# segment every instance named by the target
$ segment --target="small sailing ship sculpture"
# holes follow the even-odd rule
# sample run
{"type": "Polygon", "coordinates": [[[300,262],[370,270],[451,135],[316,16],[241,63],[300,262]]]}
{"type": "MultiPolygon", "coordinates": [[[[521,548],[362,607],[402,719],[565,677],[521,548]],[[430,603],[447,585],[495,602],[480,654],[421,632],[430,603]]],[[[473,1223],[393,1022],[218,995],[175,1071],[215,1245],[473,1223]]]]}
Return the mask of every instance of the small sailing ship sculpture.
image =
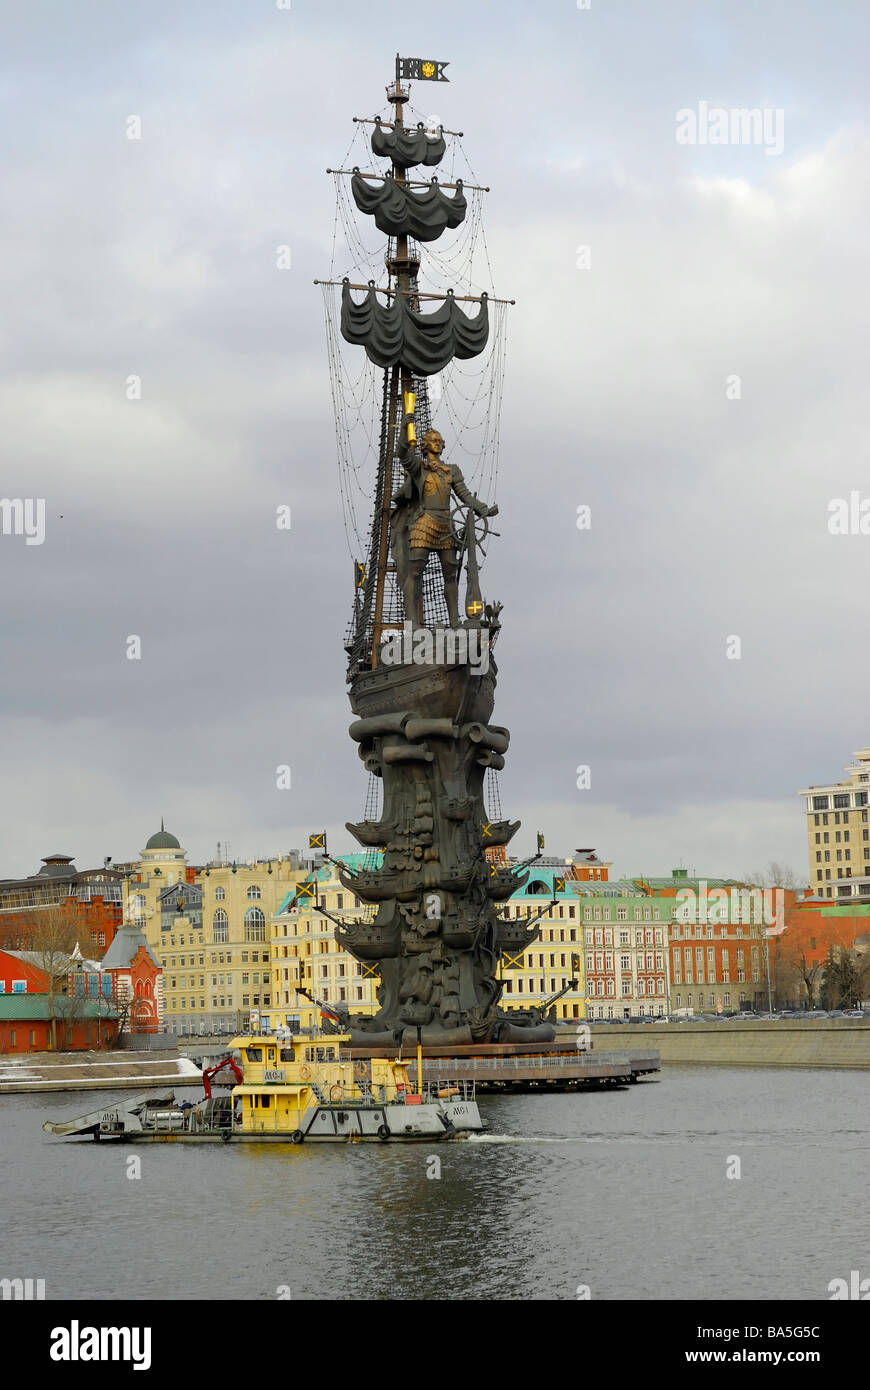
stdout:
{"type": "Polygon", "coordinates": [[[505,952],[515,959],[540,933],[534,925],[500,916],[499,908],[528,877],[524,866],[508,865],[503,850],[520,826],[487,809],[483,779],[503,767],[510,732],[492,722],[501,604],[482,599],[479,564],[497,507],[479,499],[445,455],[444,438],[433,423],[428,382],[454,361],[477,358],[488,345],[492,305],[504,304],[488,295],[432,294],[420,287],[421,250],[464,222],[468,184],[415,179],[408,171],[439,167],[447,148],[445,128],[406,125],[403,112],[411,94],[407,79],[447,81],[443,63],[397,58],[395,81],[386,88],[393,119],[372,118],[371,152],[390,163],[382,174],[344,169],[356,207],[389,238],[385,259],[387,284],[317,281],[341,289],[340,333],[345,342],[360,346],[383,377],[377,477],[366,562],[356,562],[356,602],[347,644],[349,697],[356,719],[349,730],[365,767],[382,786],[382,810],[347,828],[373,853],[363,870],[341,869],[341,882],[369,907],[369,914],[336,929],[343,946],[380,979],[377,1014],[346,1016],[354,1040],[374,1044],[404,1040],[436,1045],[553,1038],[553,1026],[536,1010],[500,1012],[499,959],[505,952]],[[458,595],[463,564],[466,580],[462,614],[458,595]],[[473,315],[462,305],[476,301],[473,315]]]}

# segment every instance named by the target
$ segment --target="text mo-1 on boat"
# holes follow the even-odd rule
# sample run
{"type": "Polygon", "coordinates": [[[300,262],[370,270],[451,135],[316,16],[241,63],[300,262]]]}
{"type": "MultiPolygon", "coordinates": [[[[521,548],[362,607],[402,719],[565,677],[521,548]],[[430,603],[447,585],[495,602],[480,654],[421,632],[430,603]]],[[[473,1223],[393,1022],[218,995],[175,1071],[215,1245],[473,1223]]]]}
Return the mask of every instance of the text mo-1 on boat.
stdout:
{"type": "Polygon", "coordinates": [[[301,1142],[443,1140],[485,1128],[476,1104],[473,1081],[423,1083],[418,1062],[416,1083],[409,1077],[411,1063],[400,1059],[352,1059],[342,1054],[342,1046],[351,1040],[347,1032],[313,1037],[247,1033],[234,1038],[229,1047],[240,1057],[241,1067],[232,1055],[203,1072],[204,1100],[179,1104],[171,1092],[157,1096],[142,1094],[108,1105],[66,1123],[45,1122],[44,1131],[64,1137],[91,1136],[97,1140],[184,1142],[301,1142]],[[211,1078],[227,1067],[238,1079],[230,1094],[212,1095],[211,1078]]]}

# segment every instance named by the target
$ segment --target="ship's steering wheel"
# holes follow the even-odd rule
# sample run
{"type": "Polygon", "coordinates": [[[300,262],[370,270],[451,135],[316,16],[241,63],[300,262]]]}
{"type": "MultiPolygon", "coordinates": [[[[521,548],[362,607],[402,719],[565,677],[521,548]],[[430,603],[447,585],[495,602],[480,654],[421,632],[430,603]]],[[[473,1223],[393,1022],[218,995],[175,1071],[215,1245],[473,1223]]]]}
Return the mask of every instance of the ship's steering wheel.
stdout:
{"type": "MultiPolygon", "coordinates": [[[[472,508],[454,498],[451,508],[452,539],[457,549],[461,551],[464,547],[468,515],[472,508]]],[[[478,550],[484,558],[486,553],[483,549],[483,542],[490,533],[497,534],[491,531],[490,518],[473,511],[473,530],[475,542],[478,550]]]]}

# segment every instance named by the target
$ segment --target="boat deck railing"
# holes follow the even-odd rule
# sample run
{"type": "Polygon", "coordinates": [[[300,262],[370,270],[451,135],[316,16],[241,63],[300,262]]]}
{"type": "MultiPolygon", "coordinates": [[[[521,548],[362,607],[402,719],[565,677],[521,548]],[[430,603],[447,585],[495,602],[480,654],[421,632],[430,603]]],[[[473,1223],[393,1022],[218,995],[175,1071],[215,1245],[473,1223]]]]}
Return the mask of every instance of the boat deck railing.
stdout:
{"type": "MultiPolygon", "coordinates": [[[[425,1103],[434,1103],[439,1100],[475,1100],[475,1080],[466,1079],[460,1080],[444,1077],[424,1081],[420,1095],[425,1103]]],[[[415,1085],[411,1085],[407,1090],[398,1090],[394,1096],[387,1099],[386,1088],[372,1085],[363,1081],[356,1081],[361,1094],[357,1104],[418,1104],[418,1093],[415,1085]]]]}
{"type": "Polygon", "coordinates": [[[438,1100],[463,1101],[474,1101],[476,1084],[474,1080],[464,1079],[460,1080],[448,1078],[434,1078],[423,1082],[422,1093],[423,1102],[434,1102],[438,1100]]]}
{"type": "MultiPolygon", "coordinates": [[[[594,1060],[587,1053],[579,1052],[565,1055],[543,1054],[539,1056],[518,1057],[472,1058],[462,1057],[461,1062],[463,1069],[482,1072],[503,1070],[507,1066],[531,1071],[542,1070],[550,1070],[561,1067],[575,1067],[580,1063],[594,1060]]],[[[425,1065],[430,1080],[427,1084],[435,1086],[460,1085],[464,1083],[447,1080],[448,1072],[444,1071],[442,1080],[441,1071],[442,1065],[447,1068],[454,1064],[452,1060],[442,1064],[435,1060],[427,1059],[425,1065]]]]}

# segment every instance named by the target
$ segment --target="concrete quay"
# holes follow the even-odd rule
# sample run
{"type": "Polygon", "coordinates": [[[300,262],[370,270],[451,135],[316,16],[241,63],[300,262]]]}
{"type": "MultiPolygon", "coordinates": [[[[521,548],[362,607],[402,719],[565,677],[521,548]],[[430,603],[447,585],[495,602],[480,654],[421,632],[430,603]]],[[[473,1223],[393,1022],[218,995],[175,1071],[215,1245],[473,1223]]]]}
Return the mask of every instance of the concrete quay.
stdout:
{"type": "Polygon", "coordinates": [[[108,1051],[6,1054],[0,1057],[0,1093],[71,1091],[100,1089],[127,1090],[133,1092],[202,1085],[201,1072],[191,1061],[175,1052],[142,1053],[108,1051]]]}
{"type": "Polygon", "coordinates": [[[694,1022],[657,1024],[591,1025],[595,1053],[606,1047],[634,1048],[645,1045],[658,1050],[663,1067],[678,1065],[839,1068],[870,1069],[870,1019],[825,1019],[804,1021],[783,1019],[700,1023],[694,1022]]]}

